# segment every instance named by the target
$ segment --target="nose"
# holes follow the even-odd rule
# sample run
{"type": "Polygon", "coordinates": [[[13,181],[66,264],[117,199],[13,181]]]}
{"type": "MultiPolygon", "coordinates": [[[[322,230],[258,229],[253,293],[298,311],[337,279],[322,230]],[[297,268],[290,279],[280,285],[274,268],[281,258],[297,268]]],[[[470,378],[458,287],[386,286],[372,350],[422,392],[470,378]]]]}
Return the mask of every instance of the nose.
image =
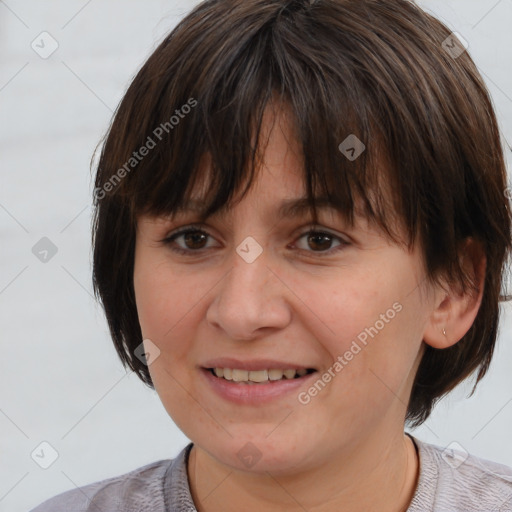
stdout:
{"type": "Polygon", "coordinates": [[[232,266],[214,289],[216,293],[207,311],[207,319],[208,323],[218,329],[222,329],[227,337],[234,340],[251,340],[263,335],[267,335],[272,329],[283,329],[290,323],[292,316],[289,298],[292,293],[280,277],[278,268],[270,261],[265,250],[254,261],[248,262],[233,250],[232,266]]]}

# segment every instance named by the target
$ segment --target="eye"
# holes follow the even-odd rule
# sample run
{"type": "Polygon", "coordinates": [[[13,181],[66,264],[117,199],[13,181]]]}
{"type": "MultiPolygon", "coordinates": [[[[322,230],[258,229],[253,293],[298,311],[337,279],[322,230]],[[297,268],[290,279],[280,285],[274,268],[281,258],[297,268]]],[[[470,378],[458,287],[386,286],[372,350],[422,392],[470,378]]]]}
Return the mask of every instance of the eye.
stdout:
{"type": "Polygon", "coordinates": [[[349,242],[334,234],[319,230],[311,230],[302,234],[298,239],[298,241],[305,238],[307,246],[315,250],[310,251],[306,249],[298,248],[302,251],[316,253],[320,256],[327,256],[342,249],[349,244],[349,242]],[[337,241],[340,243],[333,248],[331,247],[333,240],[337,241]]]}
{"type": "MultiPolygon", "coordinates": [[[[208,239],[212,238],[210,234],[203,230],[201,225],[192,225],[185,227],[165,238],[161,242],[169,246],[171,250],[179,254],[191,256],[195,253],[199,254],[203,250],[211,248],[207,246],[208,239]],[[182,239],[182,246],[176,241],[182,239]]],[[[304,232],[297,240],[306,239],[306,244],[314,250],[310,250],[299,247],[299,250],[303,252],[315,253],[319,256],[330,255],[334,252],[339,251],[351,243],[334,234],[316,229],[304,232]],[[334,248],[330,248],[334,240],[339,243],[334,248]]]]}
{"type": "Polygon", "coordinates": [[[205,243],[210,235],[202,229],[200,229],[202,226],[191,225],[193,226],[188,226],[169,236],[160,241],[169,246],[171,250],[180,254],[189,255],[194,252],[198,252],[202,249],[209,248],[205,247],[205,243]],[[176,240],[182,238],[186,247],[176,246],[176,240]]]}

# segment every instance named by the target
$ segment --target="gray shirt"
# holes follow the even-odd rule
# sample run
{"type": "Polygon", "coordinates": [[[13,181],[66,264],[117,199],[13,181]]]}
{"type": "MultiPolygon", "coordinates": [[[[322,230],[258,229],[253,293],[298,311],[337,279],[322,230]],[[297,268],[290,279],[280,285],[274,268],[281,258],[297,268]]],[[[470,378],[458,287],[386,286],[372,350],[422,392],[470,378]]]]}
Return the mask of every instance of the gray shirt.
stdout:
{"type": "MultiPolygon", "coordinates": [[[[457,451],[425,443],[411,436],[418,450],[420,465],[419,480],[408,512],[512,512],[512,468],[457,451]]],[[[187,474],[187,464],[192,442],[179,453],[175,459],[157,461],[122,475],[70,490],[48,500],[30,512],[197,512],[192,499],[187,474]]]]}

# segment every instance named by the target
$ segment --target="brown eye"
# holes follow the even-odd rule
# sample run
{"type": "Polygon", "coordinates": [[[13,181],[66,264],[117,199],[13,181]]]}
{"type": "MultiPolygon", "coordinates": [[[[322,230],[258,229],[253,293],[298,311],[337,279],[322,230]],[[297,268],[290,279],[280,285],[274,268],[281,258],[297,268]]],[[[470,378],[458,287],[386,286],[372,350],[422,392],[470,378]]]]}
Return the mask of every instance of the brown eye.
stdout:
{"type": "Polygon", "coordinates": [[[302,234],[299,238],[299,240],[304,239],[306,240],[306,247],[298,247],[302,252],[317,253],[318,256],[329,255],[336,251],[343,249],[346,246],[350,243],[337,236],[327,232],[311,230],[302,234]],[[339,243],[336,246],[332,247],[334,241],[339,243]]]}
{"type": "Polygon", "coordinates": [[[330,249],[330,246],[332,242],[332,236],[323,233],[315,234],[317,233],[308,235],[308,243],[311,248],[321,250],[326,250],[330,249]]]}
{"type": "Polygon", "coordinates": [[[186,246],[190,249],[199,249],[204,248],[205,243],[208,236],[207,234],[201,231],[189,231],[184,233],[183,234],[183,239],[186,246]]]}
{"type": "MultiPolygon", "coordinates": [[[[190,256],[199,255],[207,249],[212,248],[207,245],[209,239],[214,239],[211,235],[197,226],[187,226],[179,231],[170,235],[161,241],[173,251],[177,253],[190,256]]],[[[311,230],[302,234],[298,240],[306,240],[305,247],[298,245],[299,251],[319,256],[326,256],[331,255],[349,245],[350,243],[338,236],[331,233],[317,230],[311,230]],[[336,246],[332,246],[336,241],[336,246]]]]}
{"type": "Polygon", "coordinates": [[[199,253],[204,249],[209,249],[206,245],[211,235],[195,226],[188,226],[160,241],[169,246],[174,252],[187,255],[194,255],[194,253],[199,253]],[[181,240],[178,245],[177,240],[181,240]]]}

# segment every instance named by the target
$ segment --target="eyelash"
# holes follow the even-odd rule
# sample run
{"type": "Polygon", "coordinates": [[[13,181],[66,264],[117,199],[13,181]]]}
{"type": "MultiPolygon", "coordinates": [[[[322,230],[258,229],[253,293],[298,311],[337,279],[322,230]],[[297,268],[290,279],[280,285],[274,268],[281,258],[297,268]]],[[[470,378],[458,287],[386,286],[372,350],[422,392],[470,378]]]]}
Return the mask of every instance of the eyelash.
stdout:
{"type": "MultiPolygon", "coordinates": [[[[180,247],[172,246],[173,242],[181,235],[189,233],[202,233],[210,237],[209,233],[203,230],[201,225],[191,225],[183,228],[160,241],[169,247],[172,251],[185,256],[194,256],[194,253],[199,253],[205,249],[192,250],[194,249],[184,249],[180,247]]],[[[333,253],[342,249],[346,246],[350,245],[349,242],[336,235],[325,231],[311,229],[303,233],[297,238],[297,240],[309,234],[326,235],[341,242],[339,245],[326,251],[307,251],[303,249],[299,249],[300,252],[312,253],[321,257],[329,256],[333,253]]]]}

